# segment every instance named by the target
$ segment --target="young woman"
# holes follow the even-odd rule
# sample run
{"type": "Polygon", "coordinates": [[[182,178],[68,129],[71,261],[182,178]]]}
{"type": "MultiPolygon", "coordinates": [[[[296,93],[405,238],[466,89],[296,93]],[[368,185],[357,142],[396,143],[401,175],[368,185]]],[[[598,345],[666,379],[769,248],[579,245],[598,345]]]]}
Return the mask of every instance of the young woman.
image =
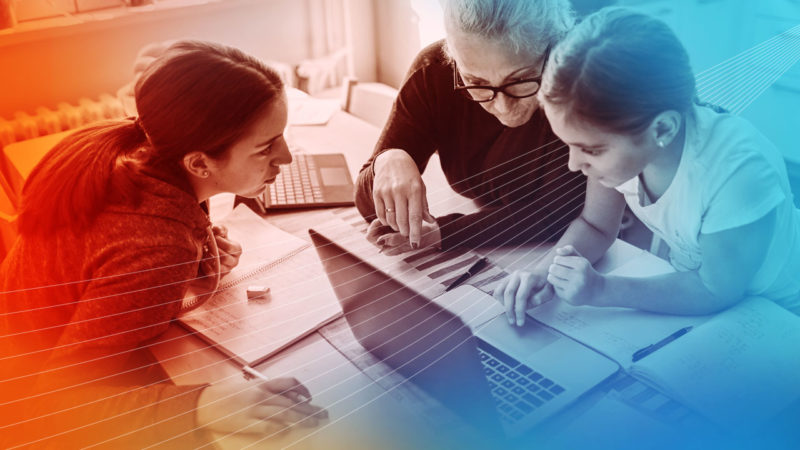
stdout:
{"type": "Polygon", "coordinates": [[[173,44],[146,69],[134,88],[139,118],[95,125],[72,134],[51,150],[33,171],[26,185],[19,224],[21,235],[0,268],[0,388],[3,425],[0,434],[16,443],[63,448],[100,444],[110,447],[140,447],[161,444],[197,447],[205,443],[211,432],[277,433],[299,422],[312,426],[325,412],[308,403],[309,391],[292,378],[263,383],[234,380],[206,386],[174,386],[148,351],[148,342],[164,331],[179,312],[190,286],[195,294],[209,296],[221,273],[236,265],[241,247],[226,238],[224,230],[212,229],[204,204],[210,196],[227,191],[250,198],[261,193],[291,159],[283,134],[287,119],[287,103],[279,75],[255,59],[235,49],[208,43],[187,41],[173,44]]]}
{"type": "Polygon", "coordinates": [[[642,14],[619,9],[605,9],[586,18],[552,51],[539,97],[553,130],[569,147],[569,168],[588,176],[586,204],[580,218],[573,223],[551,253],[531,272],[517,272],[500,285],[494,295],[505,304],[510,322],[523,323],[525,308],[539,303],[552,289],[561,299],[577,305],[620,306],[673,314],[707,314],[729,307],[748,295],[766,296],[793,311],[800,312],[800,215],[794,205],[781,153],[747,121],[695,102],[695,84],[685,49],[664,23],[642,14]],[[630,278],[598,274],[590,265],[600,258],[617,236],[622,211],[626,203],[643,223],[668,244],[675,273],[645,278],[630,278]]]}
{"type": "Polygon", "coordinates": [[[388,254],[400,253],[421,246],[437,246],[445,250],[460,246],[472,247],[554,241],[580,212],[585,192],[585,180],[578,174],[570,173],[566,166],[567,155],[560,149],[563,145],[553,134],[536,98],[549,48],[562,38],[573,22],[568,1],[564,0],[445,0],[443,6],[446,38],[423,49],[412,64],[373,154],[363,167],[357,179],[356,205],[366,220],[371,221],[368,238],[388,254]],[[443,173],[454,190],[480,204],[480,211],[470,214],[455,213],[435,218],[428,211],[428,193],[421,176],[431,156],[438,152],[443,173]]]}

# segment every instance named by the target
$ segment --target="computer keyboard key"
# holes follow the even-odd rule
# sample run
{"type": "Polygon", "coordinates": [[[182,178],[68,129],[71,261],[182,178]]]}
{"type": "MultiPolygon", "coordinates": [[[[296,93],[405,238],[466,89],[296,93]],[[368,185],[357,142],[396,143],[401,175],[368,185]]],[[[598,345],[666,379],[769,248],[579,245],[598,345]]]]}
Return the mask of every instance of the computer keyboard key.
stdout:
{"type": "Polygon", "coordinates": [[[525,400],[529,403],[537,407],[538,407],[544,404],[543,400],[534,396],[529,393],[528,394],[524,394],[522,398],[525,400]]]}
{"type": "Polygon", "coordinates": [[[525,388],[529,391],[532,392],[536,392],[540,390],[541,389],[538,385],[531,383],[525,388]]]}
{"type": "Polygon", "coordinates": [[[503,376],[499,374],[496,374],[492,376],[491,379],[497,382],[500,382],[504,380],[504,378],[503,376]]]}
{"type": "Polygon", "coordinates": [[[506,366],[501,364],[497,367],[497,371],[501,373],[506,373],[508,370],[509,372],[509,367],[506,366]]]}
{"type": "Polygon", "coordinates": [[[550,386],[554,385],[554,382],[552,380],[545,378],[540,381],[537,383],[541,386],[545,388],[549,388],[550,386]]]}
{"type": "Polygon", "coordinates": [[[494,390],[494,393],[501,397],[507,394],[507,392],[504,388],[500,387],[499,387],[494,390]]]}
{"type": "Polygon", "coordinates": [[[506,374],[506,375],[508,378],[512,380],[516,380],[519,376],[520,375],[516,372],[512,371],[506,374]]]}
{"type": "Polygon", "coordinates": [[[550,400],[555,397],[553,395],[553,394],[545,390],[541,390],[536,394],[540,397],[545,400],[550,400]]]}
{"type": "Polygon", "coordinates": [[[510,393],[504,397],[505,400],[511,403],[513,403],[517,401],[518,399],[519,398],[515,395],[511,393],[510,393]]]}
{"type": "Polygon", "coordinates": [[[523,386],[525,386],[532,382],[528,379],[523,377],[520,377],[517,381],[516,379],[517,384],[523,386]]]}
{"type": "Polygon", "coordinates": [[[533,381],[538,382],[539,380],[543,378],[544,377],[540,374],[536,372],[533,372],[527,376],[527,377],[533,381]]]}
{"type": "Polygon", "coordinates": [[[525,393],[526,391],[522,388],[518,386],[515,386],[511,391],[517,395],[521,395],[525,393]]]}
{"type": "Polygon", "coordinates": [[[500,361],[507,366],[513,368],[519,365],[520,363],[508,355],[482,339],[478,339],[477,342],[479,349],[485,351],[500,361]]]}
{"type": "Polygon", "coordinates": [[[499,361],[492,359],[491,359],[486,363],[490,366],[494,367],[499,365],[500,364],[499,361]]]}
{"type": "Polygon", "coordinates": [[[549,388],[549,391],[556,395],[558,395],[566,390],[561,386],[557,384],[554,384],[553,386],[549,388]]]}
{"type": "Polygon", "coordinates": [[[524,365],[521,365],[515,369],[515,370],[523,375],[528,375],[534,371],[529,367],[524,365]]]}
{"type": "Polygon", "coordinates": [[[506,380],[502,382],[502,386],[508,389],[510,389],[514,387],[515,386],[514,383],[510,380],[506,380]]]}
{"type": "Polygon", "coordinates": [[[534,408],[529,404],[523,401],[518,401],[515,405],[519,410],[526,414],[528,414],[534,410],[534,408]]]}
{"type": "Polygon", "coordinates": [[[510,414],[513,419],[517,421],[524,417],[523,413],[520,412],[515,410],[516,411],[512,411],[510,414]]]}

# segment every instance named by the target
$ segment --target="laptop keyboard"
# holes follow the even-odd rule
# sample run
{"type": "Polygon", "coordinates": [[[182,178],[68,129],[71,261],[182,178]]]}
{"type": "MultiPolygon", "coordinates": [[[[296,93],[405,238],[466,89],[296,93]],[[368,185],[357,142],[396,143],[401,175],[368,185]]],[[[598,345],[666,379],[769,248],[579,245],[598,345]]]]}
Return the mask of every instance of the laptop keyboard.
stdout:
{"type": "Polygon", "coordinates": [[[506,423],[513,424],[565,391],[563,387],[528,366],[517,361],[495,347],[481,339],[477,339],[480,356],[489,385],[501,418],[506,423]]]}
{"type": "Polygon", "coordinates": [[[269,204],[273,206],[282,205],[292,205],[321,203],[323,199],[321,188],[316,173],[316,166],[312,156],[304,154],[293,154],[293,162],[287,166],[282,166],[281,173],[276,177],[275,181],[269,188],[269,204]]]}

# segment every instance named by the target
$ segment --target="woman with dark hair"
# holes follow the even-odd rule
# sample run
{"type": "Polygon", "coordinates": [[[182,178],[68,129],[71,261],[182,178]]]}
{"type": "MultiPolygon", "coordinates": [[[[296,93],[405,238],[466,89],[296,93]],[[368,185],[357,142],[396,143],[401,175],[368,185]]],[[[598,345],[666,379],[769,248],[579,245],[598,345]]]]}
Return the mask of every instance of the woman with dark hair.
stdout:
{"type": "Polygon", "coordinates": [[[237,264],[240,247],[226,238],[224,230],[211,228],[205,201],[216,193],[229,192],[248,197],[258,196],[292,158],[282,135],[288,116],[283,84],[277,74],[255,59],[235,49],[209,43],[186,41],[173,44],[147,68],[134,89],[139,118],[95,125],[68,136],[45,156],[26,182],[19,222],[21,235],[0,267],[0,380],[2,435],[13,443],[63,448],[93,445],[135,447],[154,445],[198,446],[206,443],[210,432],[278,433],[297,423],[313,425],[325,412],[308,403],[309,391],[292,378],[260,383],[231,380],[210,385],[175,386],[148,351],[148,342],[163,332],[185,305],[213,294],[220,275],[237,264]]]}
{"type": "MultiPolygon", "coordinates": [[[[660,20],[622,9],[605,9],[590,16],[572,30],[554,50],[547,65],[539,98],[554,131],[569,147],[569,168],[587,175],[587,199],[580,220],[591,225],[592,232],[579,235],[567,232],[557,245],[556,254],[546,276],[559,298],[576,305],[619,306],[673,314],[709,314],[731,306],[746,296],[764,296],[795,312],[800,312],[800,216],[794,205],[781,153],[747,121],[695,101],[695,85],[687,53],[672,31],[660,20]],[[641,221],[669,246],[669,259],[677,272],[642,279],[598,274],[590,265],[599,259],[615,239],[626,203],[641,221]]],[[[531,305],[530,272],[516,272],[499,286],[494,295],[524,317],[524,310],[531,305]]]]}

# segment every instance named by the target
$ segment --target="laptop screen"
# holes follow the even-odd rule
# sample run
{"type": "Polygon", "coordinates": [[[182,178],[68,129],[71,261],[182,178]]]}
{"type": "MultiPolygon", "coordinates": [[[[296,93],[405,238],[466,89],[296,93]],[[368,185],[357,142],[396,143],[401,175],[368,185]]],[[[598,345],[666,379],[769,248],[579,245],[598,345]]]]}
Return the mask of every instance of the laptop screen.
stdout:
{"type": "Polygon", "coordinates": [[[340,302],[346,319],[355,337],[365,349],[437,399],[472,425],[484,431],[499,431],[499,424],[472,333],[459,317],[402,284],[313,230],[309,231],[325,271],[340,302]]]}

